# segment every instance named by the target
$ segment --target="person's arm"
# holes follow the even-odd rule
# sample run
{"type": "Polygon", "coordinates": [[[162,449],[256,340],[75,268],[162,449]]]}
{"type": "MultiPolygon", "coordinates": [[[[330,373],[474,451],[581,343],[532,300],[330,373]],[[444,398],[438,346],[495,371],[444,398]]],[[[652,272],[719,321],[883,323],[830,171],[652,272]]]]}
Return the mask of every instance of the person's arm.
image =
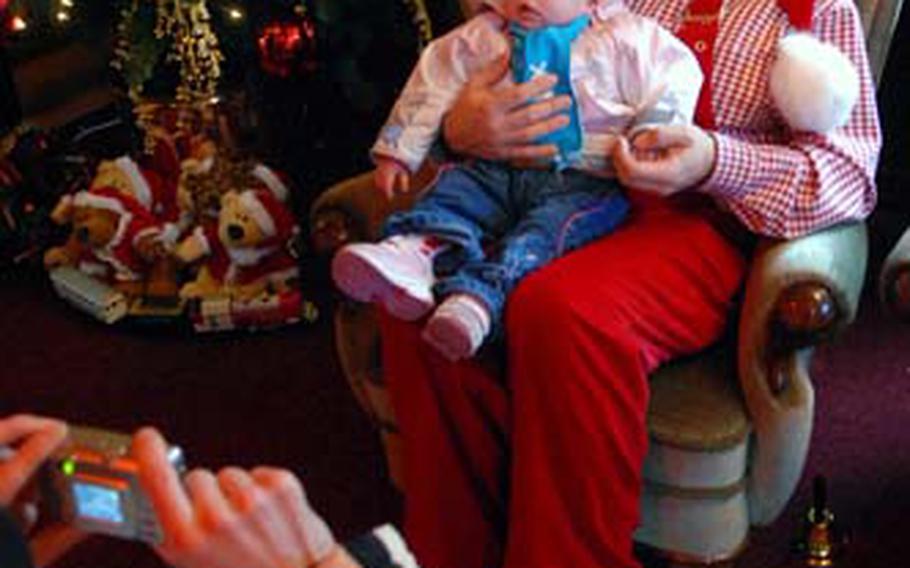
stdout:
{"type": "Polygon", "coordinates": [[[633,145],[640,150],[662,149],[666,157],[658,161],[637,160],[628,141],[621,140],[614,150],[614,161],[621,181],[631,186],[667,195],[686,189],[697,190],[711,195],[726,205],[748,229],[758,234],[781,238],[792,238],[836,223],[865,218],[875,204],[874,174],[881,144],[881,133],[876,109],[873,84],[866,55],[862,27],[855,6],[848,0],[833,0],[815,17],[814,32],[817,37],[840,48],[856,66],[861,82],[860,96],[847,124],[826,134],[795,132],[787,143],[763,143],[729,132],[707,132],[695,126],[672,125],[653,129],[634,138],[633,145]]]}
{"type": "Polygon", "coordinates": [[[696,105],[703,81],[703,74],[694,53],[680,40],[653,20],[628,14],[616,17],[620,20],[611,32],[617,45],[617,70],[620,74],[618,81],[624,102],[632,107],[636,112],[629,131],[634,132],[651,126],[663,124],[689,124],[693,122],[696,105]]]}
{"type": "Polygon", "coordinates": [[[325,522],[310,506],[300,481],[288,471],[262,467],[250,471],[229,466],[216,474],[204,469],[193,470],[181,480],[167,459],[167,444],[157,431],[147,428],[135,435],[131,451],[139,466],[141,483],[162,526],[164,540],[156,550],[164,560],[177,568],[368,568],[418,568],[403,542],[393,529],[384,527],[344,545],[337,543],[325,522]]]}
{"type": "Polygon", "coordinates": [[[834,44],[846,54],[858,71],[861,85],[859,98],[847,124],[824,135],[805,132],[794,133],[792,141],[787,145],[747,142],[723,133],[713,133],[717,153],[716,164],[710,176],[698,189],[717,197],[751,230],[764,235],[787,238],[801,235],[838,222],[863,219],[871,212],[876,200],[874,177],[881,145],[881,133],[875,100],[875,91],[866,54],[862,25],[855,6],[850,0],[835,0],[828,4],[824,12],[816,15],[813,33],[822,41],[834,44]]]}
{"type": "Polygon", "coordinates": [[[493,13],[486,13],[478,16],[430,43],[424,51],[394,106],[371,151],[373,159],[385,159],[401,164],[411,173],[417,170],[439,135],[443,118],[472,74],[487,64],[508,51],[508,44],[500,29],[502,22],[499,16],[493,13]]]}

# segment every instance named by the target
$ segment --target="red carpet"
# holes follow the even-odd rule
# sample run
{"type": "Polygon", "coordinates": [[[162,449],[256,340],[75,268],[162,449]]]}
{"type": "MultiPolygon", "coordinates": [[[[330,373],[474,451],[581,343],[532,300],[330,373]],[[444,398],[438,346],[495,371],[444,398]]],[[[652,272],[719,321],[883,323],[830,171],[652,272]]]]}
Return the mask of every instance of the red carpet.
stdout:
{"type": "MultiPolygon", "coordinates": [[[[0,366],[0,415],[21,411],[60,416],[74,423],[130,431],[144,424],[155,424],[172,440],[183,447],[190,466],[201,465],[215,469],[226,464],[275,464],[295,470],[304,480],[311,502],[324,513],[340,537],[362,532],[397,515],[397,498],[386,479],[379,441],[347,389],[335,359],[331,338],[331,317],[323,316],[318,323],[256,335],[202,336],[188,332],[179,336],[166,329],[111,329],[65,306],[42,281],[0,279],[2,362],[0,366]]],[[[136,546],[93,541],[61,565],[71,568],[149,568],[162,566],[152,555],[136,546]]]]}
{"type": "MultiPolygon", "coordinates": [[[[378,441],[348,392],[334,356],[328,316],[316,324],[259,335],[199,336],[190,333],[175,335],[165,330],[108,328],[80,315],[58,301],[41,281],[6,278],[0,281],[2,352],[0,414],[24,410],[64,417],[72,422],[125,430],[154,423],[184,448],[191,465],[276,464],[296,470],[305,481],[310,498],[343,538],[397,516],[400,504],[386,481],[378,441]]],[[[774,568],[783,565],[799,519],[808,501],[811,475],[826,474],[837,519],[853,531],[853,542],[840,566],[881,568],[905,565],[905,536],[910,525],[910,327],[886,319],[872,299],[867,301],[856,325],[833,346],[824,348],[816,355],[817,415],[812,450],[801,490],[780,521],[770,528],[755,533],[750,547],[737,565],[746,568],[774,568]]],[[[161,564],[144,549],[130,544],[96,541],[86,545],[60,566],[68,568],[158,568],[161,564]]]]}

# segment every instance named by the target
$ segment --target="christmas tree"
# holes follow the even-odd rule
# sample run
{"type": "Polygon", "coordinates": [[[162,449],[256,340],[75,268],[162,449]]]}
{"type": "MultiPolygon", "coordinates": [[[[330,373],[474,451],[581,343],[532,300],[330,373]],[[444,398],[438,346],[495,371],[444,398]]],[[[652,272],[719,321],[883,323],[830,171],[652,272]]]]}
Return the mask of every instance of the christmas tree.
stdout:
{"type": "Polygon", "coordinates": [[[240,93],[247,99],[249,138],[241,140],[251,151],[291,174],[305,192],[314,192],[328,183],[370,167],[366,152],[424,44],[459,20],[458,0],[433,1],[430,12],[424,0],[279,0],[260,1],[222,0],[113,0],[105,3],[86,0],[0,0],[0,13],[6,37],[0,43],[18,59],[68,41],[91,41],[94,48],[106,49],[116,71],[110,78],[135,99],[147,98],[198,101],[240,93]]]}

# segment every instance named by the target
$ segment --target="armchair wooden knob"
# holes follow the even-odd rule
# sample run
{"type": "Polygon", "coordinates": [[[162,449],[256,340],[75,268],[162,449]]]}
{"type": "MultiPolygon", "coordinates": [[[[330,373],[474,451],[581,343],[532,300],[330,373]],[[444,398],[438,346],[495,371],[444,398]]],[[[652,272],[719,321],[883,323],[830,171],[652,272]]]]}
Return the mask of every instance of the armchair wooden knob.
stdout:
{"type": "Polygon", "coordinates": [[[347,212],[341,209],[326,208],[319,211],[314,217],[311,230],[311,241],[317,255],[329,257],[346,244],[360,240],[364,240],[365,235],[358,229],[358,225],[347,212]]]}
{"type": "Polygon", "coordinates": [[[885,295],[885,299],[893,313],[902,319],[906,320],[910,320],[910,263],[899,267],[890,274],[890,282],[886,282],[885,295]]]}
{"type": "Polygon", "coordinates": [[[840,316],[837,304],[826,286],[820,283],[810,282],[796,284],[783,291],[776,305],[774,319],[782,346],[791,350],[813,345],[826,338],[834,332],[840,316]]]}
{"type": "Polygon", "coordinates": [[[805,282],[792,285],[781,293],[773,312],[771,320],[772,331],[770,344],[767,381],[773,393],[781,393],[786,387],[790,371],[787,367],[789,359],[784,354],[815,345],[831,337],[836,333],[843,316],[831,292],[825,285],[815,282],[805,282]]]}

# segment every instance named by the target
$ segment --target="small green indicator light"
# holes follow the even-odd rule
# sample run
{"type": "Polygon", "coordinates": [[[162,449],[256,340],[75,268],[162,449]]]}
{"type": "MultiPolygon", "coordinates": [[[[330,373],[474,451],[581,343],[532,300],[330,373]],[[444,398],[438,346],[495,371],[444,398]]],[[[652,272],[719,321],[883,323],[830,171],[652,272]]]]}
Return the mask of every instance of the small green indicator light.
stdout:
{"type": "Polygon", "coordinates": [[[63,474],[69,476],[74,475],[76,467],[75,461],[71,459],[67,459],[62,462],[60,467],[63,474]]]}

